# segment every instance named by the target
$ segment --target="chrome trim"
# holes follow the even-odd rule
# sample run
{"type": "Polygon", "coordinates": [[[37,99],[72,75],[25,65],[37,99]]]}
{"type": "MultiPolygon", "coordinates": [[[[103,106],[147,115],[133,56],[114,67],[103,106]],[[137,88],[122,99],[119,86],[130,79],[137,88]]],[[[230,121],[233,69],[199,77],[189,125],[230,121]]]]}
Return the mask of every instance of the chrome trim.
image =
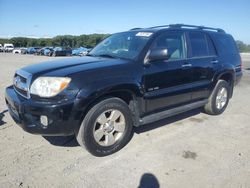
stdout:
{"type": "Polygon", "coordinates": [[[30,87],[32,76],[33,75],[21,69],[20,69],[16,71],[15,74],[13,82],[14,88],[17,93],[23,97],[29,99],[30,97],[30,87]],[[26,83],[21,83],[20,80],[18,85],[17,82],[19,82],[15,80],[15,76],[17,75],[20,76],[26,79],[26,83]],[[24,91],[27,92],[27,96],[26,96],[21,93],[16,89],[15,88],[15,87],[24,91]]]}
{"type": "Polygon", "coordinates": [[[212,64],[216,64],[220,62],[217,60],[212,60],[211,62],[212,64]]]}
{"type": "Polygon", "coordinates": [[[192,67],[192,64],[183,64],[182,66],[183,68],[188,67],[192,67]]]}

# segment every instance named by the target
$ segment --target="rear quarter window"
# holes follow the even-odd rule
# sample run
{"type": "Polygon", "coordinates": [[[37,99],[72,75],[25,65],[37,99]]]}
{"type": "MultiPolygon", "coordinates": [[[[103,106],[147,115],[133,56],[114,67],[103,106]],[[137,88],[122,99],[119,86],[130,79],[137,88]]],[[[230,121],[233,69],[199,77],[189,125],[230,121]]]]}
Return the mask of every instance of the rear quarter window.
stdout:
{"type": "Polygon", "coordinates": [[[218,34],[213,36],[216,47],[220,55],[221,54],[237,54],[239,53],[235,42],[232,36],[227,34],[218,34]]]}

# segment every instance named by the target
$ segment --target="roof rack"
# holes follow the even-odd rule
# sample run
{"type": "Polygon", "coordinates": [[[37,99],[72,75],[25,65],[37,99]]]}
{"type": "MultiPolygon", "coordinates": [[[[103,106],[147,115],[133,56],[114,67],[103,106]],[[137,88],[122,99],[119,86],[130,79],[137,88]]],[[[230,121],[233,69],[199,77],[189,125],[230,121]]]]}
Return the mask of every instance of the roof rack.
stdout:
{"type": "Polygon", "coordinates": [[[165,27],[170,28],[189,28],[198,29],[202,30],[215,31],[223,33],[224,33],[226,32],[222,29],[218,28],[207,27],[203,26],[190,25],[182,24],[171,24],[169,25],[164,25],[160,26],[150,27],[150,29],[161,28],[165,27]]]}
{"type": "Polygon", "coordinates": [[[131,31],[134,30],[143,29],[141,28],[134,28],[130,29],[131,31]]]}

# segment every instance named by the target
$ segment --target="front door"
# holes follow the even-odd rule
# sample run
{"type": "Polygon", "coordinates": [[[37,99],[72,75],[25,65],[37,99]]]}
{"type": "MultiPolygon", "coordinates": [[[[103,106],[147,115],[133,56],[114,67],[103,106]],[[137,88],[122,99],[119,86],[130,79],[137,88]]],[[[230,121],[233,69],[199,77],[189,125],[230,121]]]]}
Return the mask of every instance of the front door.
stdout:
{"type": "Polygon", "coordinates": [[[160,60],[152,62],[144,68],[144,75],[143,79],[145,92],[144,98],[146,106],[146,110],[147,114],[157,111],[172,107],[181,105],[185,103],[190,102],[191,98],[192,88],[192,68],[186,57],[187,57],[186,45],[184,32],[169,32],[162,34],[155,39],[151,46],[149,50],[160,48],[166,48],[168,52],[168,58],[165,60],[160,60]]]}

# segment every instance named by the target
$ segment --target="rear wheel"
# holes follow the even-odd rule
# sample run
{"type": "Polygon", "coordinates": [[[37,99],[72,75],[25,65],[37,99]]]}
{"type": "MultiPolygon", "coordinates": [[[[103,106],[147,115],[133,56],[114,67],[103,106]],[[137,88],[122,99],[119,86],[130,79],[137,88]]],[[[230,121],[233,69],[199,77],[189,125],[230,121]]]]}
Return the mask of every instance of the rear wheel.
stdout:
{"type": "Polygon", "coordinates": [[[205,113],[212,115],[218,115],[224,112],[228,104],[229,100],[230,86],[227,82],[223,80],[219,80],[216,85],[210,97],[208,102],[205,106],[204,109],[205,113]]]}
{"type": "Polygon", "coordinates": [[[96,156],[106,156],[118,151],[128,143],[131,137],[132,133],[132,123],[131,114],[128,105],[122,100],[118,98],[110,98],[102,101],[92,107],[86,115],[82,123],[77,136],[77,140],[80,145],[85,147],[90,153],[96,156]]]}

